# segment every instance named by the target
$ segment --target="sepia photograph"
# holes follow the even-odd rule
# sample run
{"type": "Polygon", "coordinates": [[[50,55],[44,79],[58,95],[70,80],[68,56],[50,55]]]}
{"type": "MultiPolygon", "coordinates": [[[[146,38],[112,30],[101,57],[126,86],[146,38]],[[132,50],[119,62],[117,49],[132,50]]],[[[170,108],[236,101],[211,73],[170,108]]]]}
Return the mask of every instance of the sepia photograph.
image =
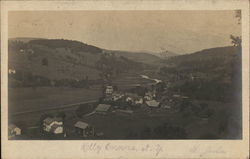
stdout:
{"type": "Polygon", "coordinates": [[[1,1],[1,124],[1,153],[3,159],[35,159],[39,158],[50,159],[56,158],[69,159],[97,158],[118,159],[170,158],[235,159],[244,159],[249,158],[249,18],[249,0],[215,0],[153,1],[149,0],[131,1],[109,1],[11,1],[1,1]]]}
{"type": "Polygon", "coordinates": [[[242,139],[241,64],[241,10],[230,10],[202,11],[10,11],[8,19],[8,93],[8,139],[13,140],[136,140],[158,139],[162,140],[181,139],[242,139]]]}

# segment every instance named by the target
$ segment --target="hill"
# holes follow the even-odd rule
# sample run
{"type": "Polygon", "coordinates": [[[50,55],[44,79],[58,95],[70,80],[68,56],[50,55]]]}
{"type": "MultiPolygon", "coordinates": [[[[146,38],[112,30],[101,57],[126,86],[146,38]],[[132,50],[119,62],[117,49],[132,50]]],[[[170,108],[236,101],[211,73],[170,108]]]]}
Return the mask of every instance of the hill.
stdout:
{"type": "Polygon", "coordinates": [[[122,56],[134,61],[150,65],[157,65],[161,64],[161,58],[159,58],[159,57],[149,53],[140,52],[136,52],[120,51],[106,50],[106,52],[113,53],[117,56],[122,56]]]}
{"type": "Polygon", "coordinates": [[[124,57],[116,56],[112,54],[106,53],[100,48],[77,41],[68,40],[60,39],[31,39],[27,38],[30,40],[9,39],[9,69],[15,70],[16,74],[10,77],[17,85],[31,85],[32,81],[37,84],[37,82],[42,81],[47,84],[53,81],[61,81],[59,83],[72,83],[72,81],[78,81],[85,80],[92,81],[97,81],[102,79],[108,74],[111,79],[116,76],[120,73],[131,70],[135,68],[139,69],[143,67],[143,64],[133,61],[124,57]]]}
{"type": "Polygon", "coordinates": [[[228,46],[230,47],[223,47],[207,49],[193,53],[189,54],[172,57],[164,61],[167,66],[170,67],[175,67],[179,69],[177,70],[183,70],[187,71],[190,70],[195,71],[210,72],[212,68],[214,70],[212,71],[218,70],[225,69],[229,68],[228,64],[229,65],[235,60],[237,53],[237,48],[232,46],[228,46]]]}
{"type": "Polygon", "coordinates": [[[175,89],[182,91],[186,96],[192,96],[196,98],[214,100],[221,100],[226,101],[240,99],[241,85],[241,53],[238,47],[229,46],[225,47],[213,48],[204,50],[190,54],[182,55],[165,60],[166,66],[162,67],[159,72],[160,75],[175,83],[176,85],[175,89]]]}
{"type": "Polygon", "coordinates": [[[166,59],[176,56],[180,55],[173,52],[169,51],[166,50],[166,51],[161,52],[157,54],[158,56],[159,57],[163,59],[166,59]]]}

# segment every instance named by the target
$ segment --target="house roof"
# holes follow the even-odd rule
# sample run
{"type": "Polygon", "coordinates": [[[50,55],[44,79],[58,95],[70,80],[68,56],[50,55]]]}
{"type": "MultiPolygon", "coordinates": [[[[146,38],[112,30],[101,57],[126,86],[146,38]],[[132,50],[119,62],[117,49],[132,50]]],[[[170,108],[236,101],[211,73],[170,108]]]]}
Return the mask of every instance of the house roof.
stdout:
{"type": "Polygon", "coordinates": [[[57,124],[53,124],[51,127],[50,131],[53,132],[59,127],[63,127],[62,126],[57,124]]]}
{"type": "Polygon", "coordinates": [[[60,117],[50,118],[52,117],[48,117],[46,118],[42,121],[46,124],[50,124],[55,121],[60,122],[62,122],[63,119],[60,117]]]}
{"type": "Polygon", "coordinates": [[[149,106],[154,107],[158,107],[160,103],[161,102],[157,102],[156,100],[149,100],[151,101],[146,101],[146,104],[149,106]]]}
{"type": "Polygon", "coordinates": [[[112,105],[103,104],[99,104],[95,110],[98,111],[108,111],[111,106],[112,105]]]}
{"type": "Polygon", "coordinates": [[[77,121],[79,122],[76,122],[74,126],[78,128],[85,129],[90,125],[86,123],[81,121],[77,121]]]}
{"type": "Polygon", "coordinates": [[[42,121],[46,124],[50,124],[54,121],[53,118],[49,117],[46,118],[42,121]]]}
{"type": "Polygon", "coordinates": [[[14,130],[12,129],[18,128],[15,124],[10,124],[8,127],[9,130],[14,130]]]}

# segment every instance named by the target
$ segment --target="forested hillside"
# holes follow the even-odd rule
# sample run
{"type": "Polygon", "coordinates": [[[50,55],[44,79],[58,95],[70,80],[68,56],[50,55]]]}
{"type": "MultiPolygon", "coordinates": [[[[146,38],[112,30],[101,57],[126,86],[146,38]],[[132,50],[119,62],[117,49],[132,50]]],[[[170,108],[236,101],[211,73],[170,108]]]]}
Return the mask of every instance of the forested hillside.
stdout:
{"type": "Polygon", "coordinates": [[[130,60],[125,57],[115,55],[110,53],[106,53],[100,48],[77,41],[58,39],[46,39],[24,40],[26,41],[11,39],[9,42],[9,70],[15,70],[15,73],[10,73],[10,86],[28,86],[51,85],[79,85],[77,83],[81,83],[80,85],[86,85],[82,83],[93,83],[99,82],[104,79],[104,76],[111,78],[114,78],[123,72],[131,70],[135,68],[140,69],[145,66],[140,63],[130,60]]]}
{"type": "Polygon", "coordinates": [[[176,81],[179,85],[177,88],[187,95],[194,96],[200,98],[212,99],[221,100],[233,100],[232,96],[240,95],[241,89],[241,52],[239,47],[229,46],[231,47],[226,47],[214,48],[203,50],[195,53],[174,57],[171,58],[165,61],[166,65],[160,69],[159,74],[166,77],[171,81],[176,81]]]}

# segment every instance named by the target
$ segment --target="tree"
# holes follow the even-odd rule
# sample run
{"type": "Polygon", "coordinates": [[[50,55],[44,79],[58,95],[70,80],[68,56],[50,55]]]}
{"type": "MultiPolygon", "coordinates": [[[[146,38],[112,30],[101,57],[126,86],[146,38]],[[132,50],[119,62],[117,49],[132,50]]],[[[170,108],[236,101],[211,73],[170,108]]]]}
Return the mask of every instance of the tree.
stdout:
{"type": "Polygon", "coordinates": [[[241,24],[241,10],[236,10],[235,12],[235,16],[238,20],[238,24],[241,24]]]}
{"type": "MultiPolygon", "coordinates": [[[[230,39],[233,41],[231,43],[235,46],[241,48],[241,44],[242,40],[241,36],[236,36],[230,35],[230,39]]],[[[235,13],[235,17],[237,18],[239,26],[241,23],[241,10],[236,10],[235,13]]]]}
{"type": "Polygon", "coordinates": [[[77,117],[81,118],[82,116],[89,113],[93,111],[93,105],[91,104],[81,104],[83,105],[78,105],[80,106],[76,109],[75,113],[76,112],[77,117]]]}
{"type": "Polygon", "coordinates": [[[114,91],[118,91],[118,89],[117,85],[114,85],[113,88],[114,91]]]}
{"type": "Polygon", "coordinates": [[[218,139],[221,138],[217,135],[213,133],[209,132],[208,132],[204,134],[199,137],[199,139],[218,139]]]}
{"type": "Polygon", "coordinates": [[[67,117],[66,116],[65,112],[61,111],[57,113],[56,117],[62,118],[63,120],[67,117]]]}
{"type": "Polygon", "coordinates": [[[230,42],[234,45],[232,46],[241,47],[241,44],[242,40],[240,36],[236,36],[230,35],[230,39],[233,40],[230,42]]]}
{"type": "Polygon", "coordinates": [[[140,135],[141,139],[148,139],[152,138],[151,129],[150,127],[144,127],[144,128],[140,135]]]}
{"type": "Polygon", "coordinates": [[[42,65],[44,66],[48,66],[48,59],[47,58],[43,58],[42,61],[42,65]]]}
{"type": "Polygon", "coordinates": [[[129,133],[126,138],[129,139],[138,139],[138,134],[135,132],[129,132],[129,133]]]}
{"type": "Polygon", "coordinates": [[[162,124],[164,125],[159,126],[154,129],[154,138],[157,139],[185,139],[187,137],[187,133],[186,133],[185,129],[184,129],[180,127],[171,125],[167,123],[162,124]]]}

